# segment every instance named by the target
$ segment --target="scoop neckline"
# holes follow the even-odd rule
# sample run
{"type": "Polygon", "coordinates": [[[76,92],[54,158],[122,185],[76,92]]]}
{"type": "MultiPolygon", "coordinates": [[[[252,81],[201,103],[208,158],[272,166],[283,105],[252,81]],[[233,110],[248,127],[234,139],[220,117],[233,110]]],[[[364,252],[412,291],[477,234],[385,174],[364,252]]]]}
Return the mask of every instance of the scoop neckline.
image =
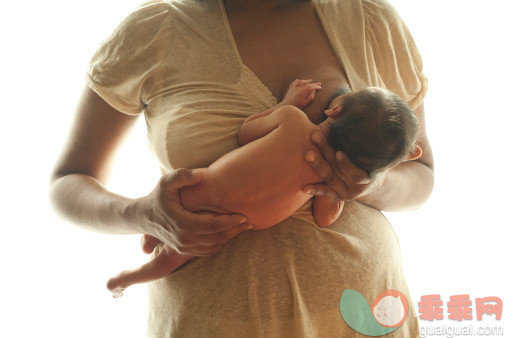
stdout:
{"type": "MultiPolygon", "coordinates": [[[[239,65],[242,71],[246,72],[270,100],[276,103],[278,102],[277,98],[272,92],[252,70],[245,64],[243,62],[234,37],[223,1],[224,0],[217,0],[219,4],[221,14],[223,23],[224,24],[229,43],[234,52],[236,61],[239,65]]],[[[331,39],[332,34],[330,29],[318,3],[320,0],[310,0],[317,14],[317,16],[324,30],[326,37],[330,44],[337,61],[341,66],[348,84],[351,85],[348,77],[348,72],[342,60],[342,57],[333,39],[331,39]]]]}

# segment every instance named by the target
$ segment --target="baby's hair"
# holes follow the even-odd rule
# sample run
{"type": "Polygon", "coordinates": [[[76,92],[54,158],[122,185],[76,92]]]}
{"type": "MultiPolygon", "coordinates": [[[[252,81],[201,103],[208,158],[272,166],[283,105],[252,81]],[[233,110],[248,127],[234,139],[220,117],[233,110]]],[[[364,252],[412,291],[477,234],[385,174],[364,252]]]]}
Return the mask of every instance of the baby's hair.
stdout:
{"type": "MultiPolygon", "coordinates": [[[[344,151],[353,164],[367,172],[369,176],[373,177],[384,169],[391,167],[406,159],[412,150],[416,140],[418,129],[418,121],[411,107],[394,93],[380,88],[367,88],[344,97],[342,110],[334,123],[330,124],[329,142],[335,151],[344,151]]],[[[333,99],[339,96],[334,94],[333,99]]]]}
{"type": "Polygon", "coordinates": [[[329,109],[330,104],[331,104],[334,99],[342,95],[347,94],[353,92],[349,89],[343,88],[338,88],[335,92],[331,97],[326,106],[327,107],[328,107],[327,109],[329,109]]]}

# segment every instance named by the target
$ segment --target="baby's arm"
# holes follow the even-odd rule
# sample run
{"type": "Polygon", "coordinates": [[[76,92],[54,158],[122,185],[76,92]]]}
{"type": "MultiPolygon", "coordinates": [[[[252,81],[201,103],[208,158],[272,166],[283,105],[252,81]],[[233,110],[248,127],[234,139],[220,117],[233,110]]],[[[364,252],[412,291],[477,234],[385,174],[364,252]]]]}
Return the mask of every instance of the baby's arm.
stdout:
{"type": "Polygon", "coordinates": [[[343,210],[344,201],[338,201],[325,196],[320,196],[316,195],[318,196],[314,196],[313,207],[313,216],[317,225],[320,227],[326,227],[335,222],[343,210]]]}
{"type": "Polygon", "coordinates": [[[281,114],[271,114],[276,111],[281,112],[277,109],[286,105],[292,105],[302,109],[314,100],[315,91],[321,88],[320,83],[312,83],[312,79],[309,80],[296,80],[291,84],[287,93],[282,101],[275,106],[265,111],[253,115],[245,119],[238,133],[238,141],[242,146],[259,138],[265,136],[278,127],[282,120],[281,114]]]}
{"type": "Polygon", "coordinates": [[[270,114],[278,108],[286,104],[282,102],[269,110],[251,116],[244,121],[238,133],[237,137],[239,142],[241,146],[245,145],[268,134],[275,129],[276,129],[281,121],[277,113],[270,114]]]}

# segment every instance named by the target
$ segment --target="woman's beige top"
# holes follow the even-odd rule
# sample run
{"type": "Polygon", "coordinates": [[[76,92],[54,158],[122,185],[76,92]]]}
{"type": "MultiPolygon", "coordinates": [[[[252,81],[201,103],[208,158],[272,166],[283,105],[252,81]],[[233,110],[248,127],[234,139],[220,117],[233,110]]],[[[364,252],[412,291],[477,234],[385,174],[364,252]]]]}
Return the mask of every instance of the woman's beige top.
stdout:
{"type": "MultiPolygon", "coordinates": [[[[165,278],[149,284],[149,309],[148,336],[203,337],[345,337],[362,336],[347,325],[340,312],[340,299],[344,289],[353,289],[362,294],[370,306],[379,294],[390,289],[401,291],[409,300],[408,316],[402,326],[385,337],[418,337],[417,314],[412,304],[403,273],[399,244],[391,226],[381,212],[355,201],[346,203],[342,216],[328,228],[318,228],[311,215],[311,200],[290,218],[267,230],[246,232],[230,240],[219,254],[194,260],[165,278]]],[[[158,0],[142,5],[125,18],[101,45],[91,60],[86,77],[87,84],[117,110],[131,115],[144,113],[151,149],[158,159],[163,174],[181,167],[189,168],[206,167],[224,154],[238,147],[237,133],[244,119],[278,103],[270,91],[241,61],[227,18],[222,0],[158,0]]],[[[312,0],[337,57],[341,62],[353,91],[372,86],[384,87],[396,93],[415,108],[422,100],[427,90],[427,80],[423,74],[421,57],[408,30],[394,9],[383,0],[312,0]]]]}

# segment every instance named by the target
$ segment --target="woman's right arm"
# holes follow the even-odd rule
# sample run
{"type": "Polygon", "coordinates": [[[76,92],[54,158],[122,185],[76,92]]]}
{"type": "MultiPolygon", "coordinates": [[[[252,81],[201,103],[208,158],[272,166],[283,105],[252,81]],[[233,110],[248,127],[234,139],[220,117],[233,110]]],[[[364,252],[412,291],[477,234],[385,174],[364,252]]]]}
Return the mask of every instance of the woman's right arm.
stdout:
{"type": "Polygon", "coordinates": [[[179,191],[181,187],[198,183],[202,175],[193,176],[188,169],[180,169],[162,177],[149,195],[134,199],[125,197],[108,191],[105,187],[110,175],[114,157],[122,142],[137,120],[137,117],[127,115],[113,108],[92,90],[85,85],[68,138],[50,177],[49,197],[52,208],[61,218],[96,232],[116,234],[149,234],[161,240],[181,254],[206,255],[218,252],[228,240],[247,229],[247,225],[242,215],[200,215],[191,213],[182,208],[179,199],[179,191]]]}
{"type": "Polygon", "coordinates": [[[140,224],[133,223],[128,213],[133,200],[110,192],[105,187],[109,178],[115,154],[128,131],[130,131],[137,120],[137,116],[132,116],[119,112],[108,104],[87,86],[85,86],[76,111],[68,137],[58,160],[53,169],[50,179],[49,195],[51,204],[54,210],[60,217],[73,223],[78,224],[94,231],[106,233],[126,234],[141,233],[140,224]]]}

